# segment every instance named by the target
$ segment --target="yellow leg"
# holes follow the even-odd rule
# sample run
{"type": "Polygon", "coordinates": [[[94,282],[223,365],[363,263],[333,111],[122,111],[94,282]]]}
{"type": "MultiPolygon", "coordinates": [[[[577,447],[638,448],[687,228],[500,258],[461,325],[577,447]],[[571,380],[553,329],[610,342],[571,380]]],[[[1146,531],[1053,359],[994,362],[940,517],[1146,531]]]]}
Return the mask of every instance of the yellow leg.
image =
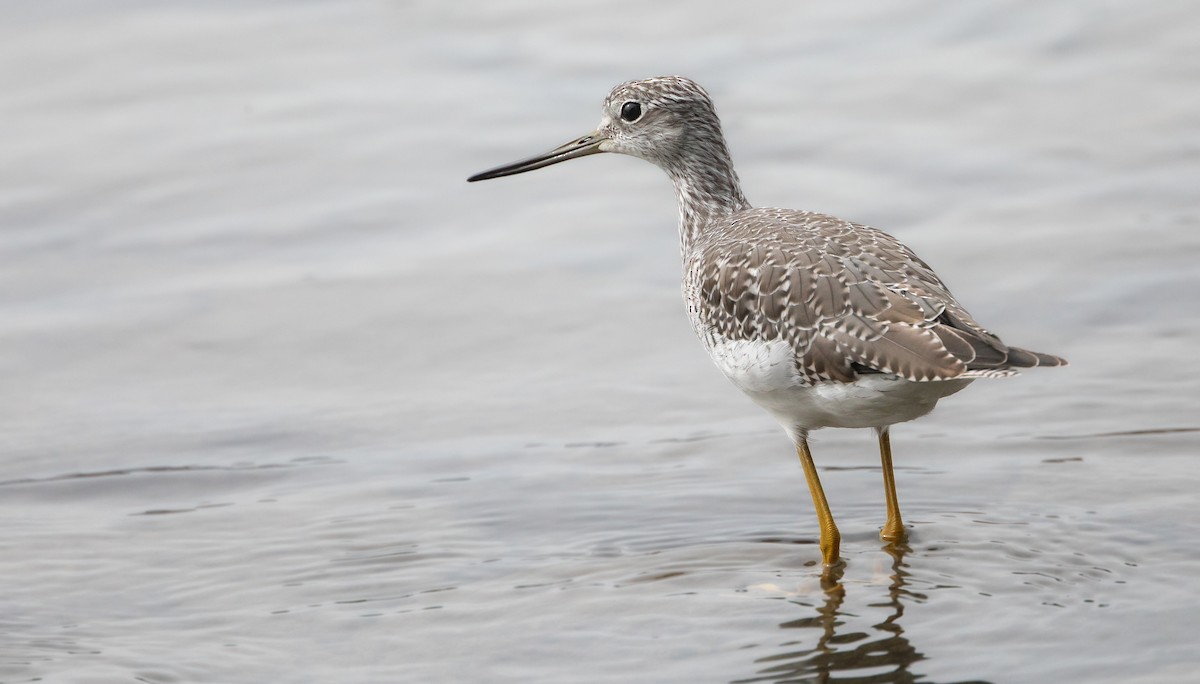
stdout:
{"type": "Polygon", "coordinates": [[[820,547],[824,564],[827,571],[839,561],[840,534],[833,519],[810,452],[807,443],[807,432],[801,432],[796,445],[813,501],[820,527],[820,547]]]}
{"type": "Polygon", "coordinates": [[[889,433],[889,428],[885,427],[877,429],[879,441],[885,490],[887,513],[887,521],[880,535],[882,541],[895,542],[903,541],[906,537],[906,533],[901,516],[896,492],[889,433]]]}

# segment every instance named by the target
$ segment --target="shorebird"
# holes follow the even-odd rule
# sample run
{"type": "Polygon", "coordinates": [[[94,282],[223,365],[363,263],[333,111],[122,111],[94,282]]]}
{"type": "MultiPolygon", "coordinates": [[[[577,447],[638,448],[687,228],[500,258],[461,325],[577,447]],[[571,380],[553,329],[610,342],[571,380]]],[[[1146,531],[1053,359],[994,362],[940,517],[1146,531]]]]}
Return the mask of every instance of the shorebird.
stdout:
{"type": "Polygon", "coordinates": [[[666,172],[674,184],[679,206],[684,298],[692,327],[723,375],[781,423],[799,454],[819,522],[821,555],[826,571],[839,563],[840,536],[821,485],[808,443],[809,431],[821,428],[872,428],[877,433],[882,463],[887,515],[880,537],[896,544],[907,538],[895,489],[889,427],[928,414],[940,399],[963,389],[975,379],[1013,376],[1017,368],[1066,365],[1063,358],[1009,346],[979,324],[958,302],[933,270],[895,237],[874,228],[815,212],[750,206],[742,191],[709,93],[687,77],[669,76],[622,83],[605,98],[599,128],[541,155],[481,172],[469,178],[470,182],[512,175],[604,151],[646,159],[666,172]]]}

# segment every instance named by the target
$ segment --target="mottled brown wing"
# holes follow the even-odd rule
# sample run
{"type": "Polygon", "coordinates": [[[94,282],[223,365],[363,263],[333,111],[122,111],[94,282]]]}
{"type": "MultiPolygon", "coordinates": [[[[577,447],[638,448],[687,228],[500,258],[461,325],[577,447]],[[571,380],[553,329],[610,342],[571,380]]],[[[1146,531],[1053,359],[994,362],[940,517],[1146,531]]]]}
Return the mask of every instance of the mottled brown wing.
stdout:
{"type": "Polygon", "coordinates": [[[848,259],[845,264],[852,273],[863,275],[860,259],[876,260],[896,265],[891,271],[883,270],[886,280],[876,282],[889,290],[917,304],[922,310],[922,320],[910,320],[909,324],[932,332],[948,353],[963,364],[968,372],[1000,370],[1025,367],[1066,365],[1066,361],[1059,357],[1009,346],[980,324],[966,311],[932,269],[908,248],[890,235],[866,226],[857,225],[854,233],[862,247],[861,257],[848,259]]]}
{"type": "Polygon", "coordinates": [[[819,214],[756,209],[732,222],[722,239],[702,245],[688,265],[688,287],[701,295],[700,319],[705,328],[728,339],[785,340],[795,349],[797,369],[810,382],[851,381],[863,371],[892,373],[917,382],[983,375],[1011,368],[1066,363],[1056,357],[1007,347],[961,307],[935,273],[898,240],[880,231],[819,214]]]}

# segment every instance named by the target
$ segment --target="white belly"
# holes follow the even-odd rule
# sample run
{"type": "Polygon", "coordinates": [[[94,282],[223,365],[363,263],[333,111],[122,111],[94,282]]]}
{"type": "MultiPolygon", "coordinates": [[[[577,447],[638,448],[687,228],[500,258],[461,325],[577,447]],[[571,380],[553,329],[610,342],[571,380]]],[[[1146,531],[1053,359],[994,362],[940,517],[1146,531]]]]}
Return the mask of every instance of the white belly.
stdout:
{"type": "Polygon", "coordinates": [[[807,385],[796,370],[792,347],[785,342],[733,341],[709,338],[705,341],[714,362],[731,382],[774,416],[788,432],[826,427],[858,428],[886,426],[915,419],[930,412],[940,398],[958,391],[970,384],[971,379],[922,382],[912,382],[893,375],[865,374],[853,383],[827,382],[807,385]]]}

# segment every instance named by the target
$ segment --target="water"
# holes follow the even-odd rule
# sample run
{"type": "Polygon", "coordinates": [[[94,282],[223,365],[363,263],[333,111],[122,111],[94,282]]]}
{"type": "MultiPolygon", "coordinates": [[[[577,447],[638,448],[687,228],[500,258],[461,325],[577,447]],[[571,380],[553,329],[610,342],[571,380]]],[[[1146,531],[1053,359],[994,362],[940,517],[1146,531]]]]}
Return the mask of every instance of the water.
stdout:
{"type": "Polygon", "coordinates": [[[1196,488],[1200,251],[1195,189],[1200,178],[1200,11],[1193,4],[889,2],[887,8],[780,3],[703,9],[675,3],[129,2],[7,3],[0,11],[0,365],[0,682],[149,682],[700,682],[1137,682],[1188,681],[1200,663],[1191,634],[1200,602],[1196,488]],[[913,536],[909,550],[886,550],[875,537],[885,511],[871,433],[824,430],[813,445],[849,561],[840,592],[819,587],[815,522],[799,466],[778,428],[721,379],[689,332],[679,300],[674,198],[662,173],[633,159],[598,157],[511,179],[467,186],[469,173],[546,149],[594,127],[601,99],[615,82],[662,73],[686,73],[713,92],[751,202],[823,210],[894,231],[937,269],[976,316],[1013,343],[1067,356],[1072,366],[974,386],[893,436],[901,504],[913,536]]]}

